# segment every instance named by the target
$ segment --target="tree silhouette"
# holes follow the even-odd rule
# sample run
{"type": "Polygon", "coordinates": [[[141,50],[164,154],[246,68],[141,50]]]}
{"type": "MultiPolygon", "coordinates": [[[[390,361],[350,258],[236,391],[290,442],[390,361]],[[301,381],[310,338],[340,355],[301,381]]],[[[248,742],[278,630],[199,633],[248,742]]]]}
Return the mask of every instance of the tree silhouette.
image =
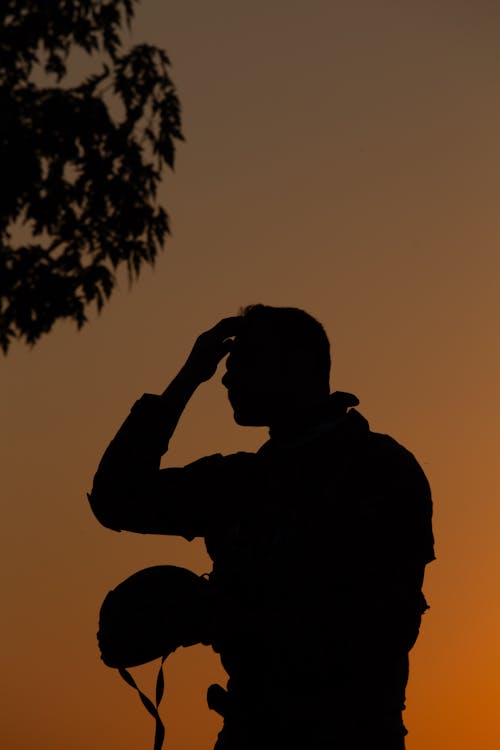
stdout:
{"type": "Polygon", "coordinates": [[[125,263],[130,281],[137,277],[144,263],[152,264],[169,231],[168,215],[157,203],[157,188],[165,165],[173,169],[176,140],[182,140],[179,100],[168,71],[170,62],[164,50],[142,43],[124,52],[121,31],[133,18],[136,0],[3,0],[0,6],[0,167],[0,346],[6,354],[14,338],[33,344],[61,318],[73,319],[79,328],[87,321],[86,310],[94,301],[99,311],[114,288],[117,268],[125,263]],[[75,86],[64,86],[70,54],[79,49],[90,55],[99,55],[100,70],[75,86]],[[14,244],[12,228],[21,226],[29,241],[14,244]],[[49,86],[40,86],[41,74],[49,86]]]}

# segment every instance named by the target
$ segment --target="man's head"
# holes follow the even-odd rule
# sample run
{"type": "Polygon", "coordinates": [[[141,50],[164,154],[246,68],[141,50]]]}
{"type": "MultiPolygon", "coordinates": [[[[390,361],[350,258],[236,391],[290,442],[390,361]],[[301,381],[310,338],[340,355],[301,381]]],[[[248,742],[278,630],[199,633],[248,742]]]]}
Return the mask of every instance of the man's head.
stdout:
{"type": "Polygon", "coordinates": [[[309,314],[299,308],[273,307],[259,304],[247,307],[241,311],[241,326],[233,342],[226,364],[227,370],[221,382],[227,387],[236,423],[244,425],[271,425],[296,412],[302,412],[326,400],[329,394],[330,346],[328,338],[321,324],[309,314]]]}

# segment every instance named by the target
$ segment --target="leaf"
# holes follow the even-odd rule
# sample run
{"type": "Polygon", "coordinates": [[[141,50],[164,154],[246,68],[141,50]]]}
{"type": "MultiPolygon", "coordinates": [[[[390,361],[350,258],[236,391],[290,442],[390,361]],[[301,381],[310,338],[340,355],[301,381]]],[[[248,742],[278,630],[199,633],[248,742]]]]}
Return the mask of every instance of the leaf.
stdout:
{"type": "Polygon", "coordinates": [[[131,282],[137,279],[144,264],[153,264],[169,232],[169,219],[164,207],[157,205],[157,191],[165,166],[173,169],[176,142],[182,140],[180,106],[168,69],[170,62],[165,51],[144,43],[123,52],[120,26],[132,20],[135,0],[47,0],[43,3],[14,0],[0,2],[0,109],[0,156],[3,168],[0,175],[3,198],[0,208],[0,345],[5,353],[15,338],[33,344],[60,319],[72,319],[79,328],[85,324],[87,306],[94,303],[100,311],[114,289],[116,269],[125,264],[131,282]],[[73,87],[63,88],[59,82],[65,77],[68,57],[76,46],[92,54],[108,55],[100,70],[73,87]],[[55,79],[55,86],[34,85],[31,75],[38,64],[55,79]],[[22,219],[30,239],[21,246],[12,245],[12,227],[22,219]]]}

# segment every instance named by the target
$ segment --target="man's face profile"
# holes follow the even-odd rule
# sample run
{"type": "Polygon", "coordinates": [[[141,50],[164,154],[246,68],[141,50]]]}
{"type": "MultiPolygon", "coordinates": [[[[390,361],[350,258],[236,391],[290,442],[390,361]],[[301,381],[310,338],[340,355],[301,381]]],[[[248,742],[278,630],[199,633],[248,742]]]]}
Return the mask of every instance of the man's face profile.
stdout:
{"type": "Polygon", "coordinates": [[[283,394],[284,382],[284,375],[278,347],[266,336],[246,335],[235,338],[226,362],[226,372],[222,379],[223,385],[227,388],[229,400],[234,412],[234,418],[237,424],[248,426],[268,426],[272,421],[283,394]]]}

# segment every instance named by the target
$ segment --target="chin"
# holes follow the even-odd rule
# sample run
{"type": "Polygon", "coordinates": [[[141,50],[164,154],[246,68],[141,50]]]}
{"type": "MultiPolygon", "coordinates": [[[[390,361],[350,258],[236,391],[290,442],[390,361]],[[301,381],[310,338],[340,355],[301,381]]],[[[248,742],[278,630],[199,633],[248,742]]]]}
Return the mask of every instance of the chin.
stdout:
{"type": "Polygon", "coordinates": [[[255,414],[251,414],[240,411],[235,409],[233,415],[234,420],[238,425],[243,426],[257,426],[255,427],[269,426],[269,421],[263,417],[255,414]]]}

